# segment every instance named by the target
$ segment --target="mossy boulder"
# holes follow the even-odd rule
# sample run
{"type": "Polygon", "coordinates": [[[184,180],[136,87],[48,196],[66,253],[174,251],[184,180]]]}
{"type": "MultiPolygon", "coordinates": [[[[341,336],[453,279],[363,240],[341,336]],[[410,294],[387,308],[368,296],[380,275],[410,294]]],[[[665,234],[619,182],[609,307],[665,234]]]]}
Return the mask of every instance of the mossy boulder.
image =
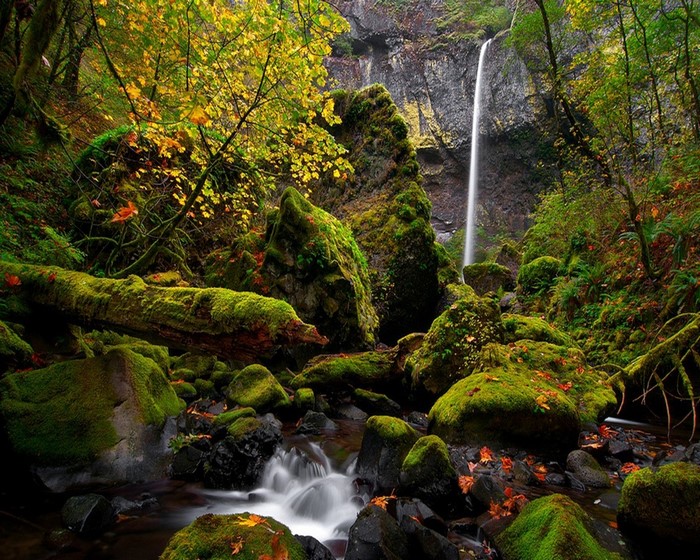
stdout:
{"type": "Polygon", "coordinates": [[[518,273],[517,280],[518,290],[525,294],[531,295],[544,293],[549,290],[552,286],[561,269],[562,263],[559,259],[549,256],[543,256],[535,259],[528,263],[521,266],[518,273]]]}
{"type": "Polygon", "coordinates": [[[401,419],[388,416],[372,416],[367,421],[357,462],[357,471],[359,476],[372,484],[376,494],[387,493],[398,486],[401,467],[410,450],[420,437],[420,433],[401,419]]]}
{"type": "Polygon", "coordinates": [[[448,448],[444,441],[435,435],[429,435],[419,438],[406,456],[402,464],[399,477],[402,493],[419,498],[432,508],[443,512],[450,507],[453,498],[462,496],[458,484],[458,476],[450,457],[448,448]]]}
{"type": "Polygon", "coordinates": [[[557,329],[540,317],[534,317],[515,314],[503,314],[502,319],[505,331],[505,342],[509,343],[524,339],[550,343],[571,348],[578,347],[573,339],[566,333],[557,329]]]}
{"type": "Polygon", "coordinates": [[[173,358],[172,357],[170,367],[173,372],[172,376],[177,379],[181,378],[191,382],[195,379],[208,379],[211,377],[217,362],[216,356],[212,354],[206,354],[195,352],[188,352],[173,358]],[[188,379],[187,375],[180,374],[181,370],[192,372],[192,379],[188,379]]]}
{"type": "Polygon", "coordinates": [[[410,378],[412,391],[418,395],[434,398],[444,393],[454,382],[469,375],[476,364],[482,347],[486,344],[503,341],[503,328],[497,304],[487,298],[474,296],[460,299],[454,303],[433,322],[419,349],[409,357],[406,363],[406,371],[410,378]]]}
{"type": "Polygon", "coordinates": [[[646,543],[657,541],[674,544],[683,543],[687,545],[700,545],[700,466],[692,463],[673,463],[661,467],[657,470],[652,468],[645,468],[631,474],[624,480],[617,515],[620,527],[624,532],[641,539],[646,543]]]}
{"type": "Polygon", "coordinates": [[[367,263],[350,230],[330,214],[312,204],[294,188],[287,188],[282,195],[278,211],[269,214],[265,238],[252,238],[252,246],[237,249],[224,259],[212,259],[208,277],[209,282],[239,290],[250,290],[287,301],[303,320],[313,323],[330,341],[329,349],[366,349],[374,346],[378,320],[371,298],[371,290],[367,263]]]}
{"type": "Polygon", "coordinates": [[[237,374],[227,388],[226,395],[229,405],[236,405],[253,408],[260,413],[264,413],[276,409],[289,408],[291,402],[286,392],[269,370],[264,366],[257,364],[253,364],[246,367],[237,374]]]}
{"type": "Polygon", "coordinates": [[[566,464],[567,471],[571,473],[577,480],[588,487],[599,488],[607,488],[613,485],[608,475],[595,458],[589,453],[581,449],[577,449],[570,452],[567,457],[566,464]]]}
{"type": "Polygon", "coordinates": [[[567,452],[576,446],[582,421],[594,421],[608,412],[616,403],[615,394],[606,382],[606,375],[586,367],[580,350],[531,341],[522,341],[511,345],[490,344],[484,347],[479,358],[479,372],[457,382],[434,404],[429,413],[429,432],[438,435],[450,443],[478,443],[486,441],[493,445],[517,444],[554,452],[567,452]]]}
{"type": "Polygon", "coordinates": [[[163,560],[191,560],[195,558],[205,558],[209,560],[231,560],[234,548],[241,547],[235,554],[236,560],[258,560],[263,557],[274,558],[286,558],[290,560],[307,560],[307,556],[301,545],[294,537],[288,528],[270,517],[254,517],[247,513],[231,515],[221,515],[207,514],[200,517],[186,527],[178,531],[170,540],[166,548],[159,558],[163,560]]]}
{"type": "Polygon", "coordinates": [[[312,197],[315,203],[337,216],[351,228],[360,247],[367,258],[372,279],[372,298],[379,316],[381,341],[392,344],[407,333],[426,331],[439,295],[438,272],[442,266],[439,247],[435,242],[435,234],[430,224],[431,204],[423,188],[415,150],[407,136],[407,127],[385,86],[377,84],[356,92],[334,91],[335,109],[343,121],[330,129],[336,140],[348,149],[347,157],[354,168],[354,174],[346,178],[325,177],[313,190],[312,197]]]}
{"type": "Polygon", "coordinates": [[[468,265],[463,268],[463,276],[465,284],[471,286],[479,295],[483,295],[489,292],[510,291],[515,288],[515,276],[511,270],[505,266],[495,263],[487,262],[489,263],[479,263],[468,265]]]}
{"type": "Polygon", "coordinates": [[[349,391],[355,388],[389,388],[401,380],[403,376],[403,371],[397,364],[398,351],[394,349],[349,354],[323,355],[310,360],[301,372],[291,380],[290,384],[293,389],[307,387],[319,392],[349,391]]]}
{"type": "Polygon", "coordinates": [[[0,373],[4,372],[10,364],[22,364],[28,361],[33,352],[32,347],[20,337],[18,333],[7,323],[0,321],[0,373]]]}
{"type": "Polygon", "coordinates": [[[384,394],[359,388],[354,390],[352,396],[358,406],[361,410],[365,411],[370,415],[382,415],[400,417],[402,412],[401,407],[398,403],[384,394]]]}
{"type": "Polygon", "coordinates": [[[590,517],[569,497],[559,494],[555,494],[537,499],[527,504],[512,524],[504,531],[496,536],[496,544],[504,560],[618,560],[622,558],[618,553],[609,551],[598,542],[590,517]]]}
{"type": "Polygon", "coordinates": [[[15,452],[30,464],[41,479],[53,489],[62,489],[76,482],[103,481],[114,483],[156,479],[163,476],[171,455],[166,444],[175,431],[174,418],[182,410],[182,401],[178,398],[163,372],[154,361],[127,348],[113,348],[103,355],[88,359],[60,362],[39,370],[10,374],[0,380],[0,410],[10,442],[15,452]]]}

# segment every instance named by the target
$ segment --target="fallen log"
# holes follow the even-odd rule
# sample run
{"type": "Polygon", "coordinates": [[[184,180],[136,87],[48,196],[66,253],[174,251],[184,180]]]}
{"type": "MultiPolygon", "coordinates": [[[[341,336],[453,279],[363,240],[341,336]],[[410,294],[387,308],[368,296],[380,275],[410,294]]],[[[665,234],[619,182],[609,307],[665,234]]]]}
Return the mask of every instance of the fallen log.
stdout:
{"type": "Polygon", "coordinates": [[[279,346],[305,343],[325,344],[328,340],[319,334],[314,326],[302,322],[290,305],[283,301],[247,292],[237,292],[220,288],[162,287],[147,284],[135,275],[122,280],[96,278],[88,274],[52,267],[0,262],[0,285],[4,284],[4,292],[20,298],[32,308],[34,314],[56,312],[68,322],[92,328],[105,328],[123,332],[156,343],[187,350],[198,349],[221,357],[251,362],[279,346]]]}

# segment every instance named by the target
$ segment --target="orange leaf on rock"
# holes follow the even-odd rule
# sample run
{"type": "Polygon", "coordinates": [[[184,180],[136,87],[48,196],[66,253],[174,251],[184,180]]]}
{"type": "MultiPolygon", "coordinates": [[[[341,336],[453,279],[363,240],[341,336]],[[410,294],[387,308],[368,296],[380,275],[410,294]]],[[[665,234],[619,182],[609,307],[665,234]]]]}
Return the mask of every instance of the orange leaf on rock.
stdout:
{"type": "Polygon", "coordinates": [[[512,513],[497,503],[492,501],[489,508],[488,512],[491,517],[495,519],[506,516],[512,513]]]}
{"type": "Polygon", "coordinates": [[[246,517],[237,516],[237,524],[248,527],[254,527],[260,525],[262,525],[269,529],[269,524],[266,518],[255,514],[250,514],[246,517]]]}
{"type": "Polygon", "coordinates": [[[286,547],[283,542],[281,542],[280,538],[284,533],[281,531],[276,531],[271,540],[272,555],[263,554],[258,557],[258,560],[289,560],[289,553],[286,547]]]}
{"type": "Polygon", "coordinates": [[[467,475],[461,475],[458,479],[458,483],[461,490],[464,494],[468,493],[475,482],[475,478],[471,476],[467,475]]]}
{"type": "Polygon", "coordinates": [[[619,470],[623,474],[629,474],[636,471],[640,470],[640,467],[636,464],[631,462],[627,462],[622,465],[619,470]]]}
{"type": "Polygon", "coordinates": [[[375,496],[377,497],[373,497],[370,501],[370,504],[374,505],[383,509],[386,510],[388,505],[388,502],[391,497],[389,496],[375,496]]]}
{"type": "Polygon", "coordinates": [[[240,536],[237,536],[236,538],[229,543],[231,550],[231,555],[233,556],[239,553],[243,548],[244,543],[244,539],[240,536]]]}
{"type": "Polygon", "coordinates": [[[493,460],[493,454],[491,450],[487,446],[483,446],[480,450],[480,462],[485,463],[493,460]]]}
{"type": "Polygon", "coordinates": [[[511,459],[508,457],[501,457],[501,466],[503,471],[507,473],[510,473],[512,469],[513,464],[511,459]]]}

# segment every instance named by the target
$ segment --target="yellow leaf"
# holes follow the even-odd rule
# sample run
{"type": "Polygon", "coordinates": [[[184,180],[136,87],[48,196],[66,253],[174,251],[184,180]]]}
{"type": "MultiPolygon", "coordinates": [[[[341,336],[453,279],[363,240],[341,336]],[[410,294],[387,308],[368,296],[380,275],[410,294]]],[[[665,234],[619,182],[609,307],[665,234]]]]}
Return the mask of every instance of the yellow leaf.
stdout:
{"type": "Polygon", "coordinates": [[[96,20],[98,25],[102,27],[106,27],[106,22],[102,17],[98,17],[96,20]]]}
{"type": "Polygon", "coordinates": [[[547,403],[547,396],[545,395],[541,395],[537,397],[536,402],[539,407],[550,411],[550,407],[547,403]]]}
{"type": "Polygon", "coordinates": [[[206,125],[210,120],[207,114],[201,106],[195,106],[189,116],[189,120],[196,125],[206,125]]]}
{"type": "Polygon", "coordinates": [[[249,514],[248,517],[237,516],[237,524],[248,527],[253,527],[261,525],[269,529],[269,524],[266,518],[260,516],[255,514],[249,514]]]}

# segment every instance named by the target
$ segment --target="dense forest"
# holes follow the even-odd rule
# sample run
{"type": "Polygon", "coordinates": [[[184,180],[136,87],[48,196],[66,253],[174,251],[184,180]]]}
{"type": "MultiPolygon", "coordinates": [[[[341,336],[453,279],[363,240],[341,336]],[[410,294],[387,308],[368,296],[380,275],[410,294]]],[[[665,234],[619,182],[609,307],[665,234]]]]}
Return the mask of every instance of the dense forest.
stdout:
{"type": "Polygon", "coordinates": [[[72,558],[421,559],[650,558],[700,545],[700,67],[700,8],[696,0],[341,0],[139,0],[1,0],[0,9],[0,448],[9,470],[0,484],[0,542],[10,558],[72,558]],[[376,26],[421,30],[411,56],[437,57],[457,44],[475,65],[481,44],[491,39],[525,70],[528,103],[540,107],[536,124],[498,140],[529,150],[531,182],[540,193],[521,231],[479,232],[478,263],[462,264],[463,228],[439,243],[431,222],[431,193],[422,174],[419,122],[436,127],[421,104],[411,113],[381,84],[346,90],[331,68],[366,65],[367,48],[389,53],[399,41],[359,30],[363,16],[382,20],[376,26]],[[253,489],[272,488],[282,503],[307,470],[319,503],[334,510],[320,522],[329,533],[285,526],[322,510],[309,494],[288,505],[292,515],[256,511],[253,489]],[[199,500],[233,500],[215,489],[251,495],[224,513],[217,504],[173,523],[170,498],[198,492],[199,500]],[[342,476],[342,499],[317,481],[342,476]],[[148,546],[127,536],[153,530],[148,546]]]}

